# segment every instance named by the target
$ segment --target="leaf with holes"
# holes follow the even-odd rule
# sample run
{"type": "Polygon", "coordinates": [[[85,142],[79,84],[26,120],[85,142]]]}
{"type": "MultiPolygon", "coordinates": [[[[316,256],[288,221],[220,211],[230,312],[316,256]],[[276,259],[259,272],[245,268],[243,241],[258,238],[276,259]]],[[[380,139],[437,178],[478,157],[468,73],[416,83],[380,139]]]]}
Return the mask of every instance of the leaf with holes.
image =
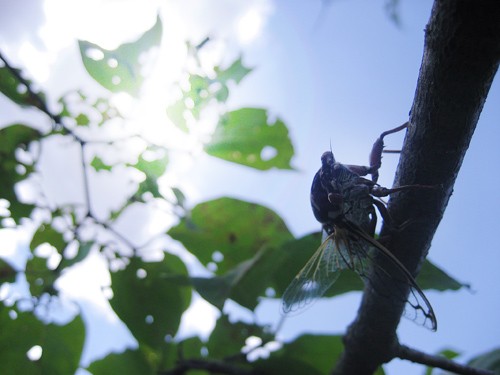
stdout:
{"type": "Polygon", "coordinates": [[[84,260],[89,254],[91,249],[94,244],[93,242],[78,242],[78,250],[76,255],[72,258],[63,258],[58,268],[63,269],[71,266],[84,260]]]}
{"type": "Polygon", "coordinates": [[[79,46],[82,59],[85,67],[91,77],[104,87],[113,92],[126,92],[132,95],[136,96],[140,89],[144,78],[142,70],[144,66],[143,60],[145,55],[160,44],[162,35],[162,23],[158,16],[155,25],[134,42],[123,44],[114,50],[107,50],[95,44],[85,41],[79,41],[79,46]]]}
{"type": "Polygon", "coordinates": [[[222,83],[226,83],[229,81],[233,81],[238,85],[242,79],[252,71],[252,69],[247,67],[243,65],[241,56],[228,67],[229,68],[223,69],[216,67],[214,70],[218,81],[222,83]]]}
{"type": "Polygon", "coordinates": [[[288,133],[286,125],[278,118],[274,123],[270,123],[266,110],[255,108],[243,108],[228,113],[221,119],[209,143],[205,144],[205,151],[211,155],[232,162],[244,165],[261,170],[267,170],[272,168],[287,169],[292,169],[290,162],[294,152],[288,133]]]}
{"type": "MultiPolygon", "coordinates": [[[[16,68],[10,69],[6,66],[2,66],[0,69],[0,92],[15,103],[24,107],[33,106],[39,108],[46,105],[41,103],[30,94],[24,84],[20,81],[18,76],[22,76],[22,71],[16,68]]],[[[36,91],[35,93],[40,99],[44,100],[45,96],[42,92],[36,91]]],[[[31,80],[25,80],[30,86],[31,86],[31,80]]],[[[33,87],[30,88],[33,90],[33,87]]]]}
{"type": "Polygon", "coordinates": [[[158,178],[164,174],[169,160],[166,150],[156,147],[151,146],[144,152],[140,155],[137,163],[131,166],[144,173],[145,177],[144,181],[141,182],[135,195],[135,199],[141,200],[144,193],[151,193],[156,198],[163,198],[163,197],[159,190],[158,182],[158,178]],[[146,153],[154,156],[151,160],[145,158],[146,153]]]}
{"type": "Polygon", "coordinates": [[[56,248],[56,249],[60,255],[66,246],[66,242],[64,239],[62,234],[49,225],[41,224],[33,236],[32,240],[30,244],[30,248],[32,252],[40,245],[44,243],[47,243],[56,248]]]}
{"type": "Polygon", "coordinates": [[[178,225],[170,229],[168,233],[171,237],[181,242],[185,248],[198,258],[205,265],[217,265],[216,275],[223,275],[245,260],[250,259],[261,250],[266,247],[276,247],[293,238],[283,220],[273,211],[266,207],[232,198],[225,197],[201,203],[192,209],[190,217],[182,219],[178,225]]]}
{"type": "Polygon", "coordinates": [[[43,257],[33,256],[26,262],[26,280],[28,283],[30,292],[33,297],[40,297],[46,293],[52,296],[57,295],[57,291],[54,285],[60,275],[56,270],[48,268],[48,259],[43,257]]]}
{"type": "Polygon", "coordinates": [[[183,262],[176,256],[166,253],[164,260],[159,262],[144,262],[137,258],[132,258],[129,265],[124,269],[111,274],[113,294],[114,296],[110,301],[111,306],[140,344],[145,344],[154,349],[161,349],[167,335],[175,336],[183,313],[189,305],[191,296],[191,289],[174,282],[175,278],[187,276],[187,271],[183,262]]]}
{"type": "Polygon", "coordinates": [[[85,338],[85,329],[82,318],[78,315],[69,323],[65,325],[45,324],[28,312],[17,312],[15,318],[11,318],[8,308],[1,306],[0,311],[0,326],[1,330],[0,341],[0,363],[2,363],[2,375],[15,375],[19,374],[28,375],[42,374],[61,375],[74,374],[78,368],[85,338]],[[42,352],[41,359],[34,361],[29,360],[26,353],[36,345],[40,345],[42,352]]]}
{"type": "Polygon", "coordinates": [[[68,92],[59,98],[58,102],[61,106],[60,117],[66,117],[69,122],[75,122],[77,126],[86,127],[93,125],[101,126],[109,120],[115,118],[122,118],[122,116],[116,107],[110,103],[107,98],[99,97],[96,98],[94,95],[87,95],[81,90],[74,90],[69,92],[68,92]]]}
{"type": "Polygon", "coordinates": [[[221,317],[217,320],[216,325],[211,334],[207,343],[207,347],[210,358],[222,359],[231,356],[240,354],[241,348],[245,345],[246,339],[252,336],[259,337],[265,342],[272,340],[274,336],[271,334],[266,332],[263,326],[255,324],[251,324],[243,322],[231,322],[227,315],[221,315],[221,317]]]}
{"type": "Polygon", "coordinates": [[[15,153],[18,148],[27,149],[30,142],[40,139],[41,133],[34,129],[21,124],[15,124],[6,127],[0,130],[0,174],[2,181],[0,184],[0,197],[8,201],[10,205],[9,209],[11,217],[17,224],[21,218],[30,216],[34,205],[22,203],[18,198],[15,189],[15,185],[28,177],[34,167],[30,165],[24,165],[16,160],[15,153]],[[18,166],[24,167],[26,173],[19,173],[18,166]]]}

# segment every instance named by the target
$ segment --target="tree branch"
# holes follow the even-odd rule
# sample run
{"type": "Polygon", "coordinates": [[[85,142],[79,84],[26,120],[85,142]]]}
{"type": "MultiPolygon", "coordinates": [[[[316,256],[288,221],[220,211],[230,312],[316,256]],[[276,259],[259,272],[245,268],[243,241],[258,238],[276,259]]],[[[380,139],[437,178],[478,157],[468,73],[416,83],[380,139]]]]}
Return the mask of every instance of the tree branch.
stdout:
{"type": "Polygon", "coordinates": [[[190,370],[198,369],[201,370],[205,370],[211,373],[227,374],[232,375],[252,375],[252,370],[239,367],[235,366],[223,361],[212,360],[206,359],[188,359],[179,361],[178,365],[173,369],[165,372],[161,372],[160,375],[181,375],[185,374],[190,370]]]}
{"type": "Polygon", "coordinates": [[[466,375],[495,375],[492,371],[473,368],[471,367],[459,364],[442,356],[430,355],[403,345],[400,345],[396,356],[401,359],[405,359],[417,363],[423,364],[432,367],[436,367],[459,374],[466,375]]]}
{"type": "MultiPolygon", "coordinates": [[[[466,0],[436,0],[426,30],[425,47],[407,134],[395,180],[394,186],[414,184],[440,186],[434,191],[416,189],[398,193],[390,200],[388,208],[396,223],[410,223],[402,231],[392,232],[384,226],[381,236],[389,239],[385,244],[397,256],[410,272],[415,275],[428,251],[432,239],[452,193],[453,186],[474,131],[500,60],[500,2],[493,0],[474,1],[466,0]]],[[[404,308],[404,301],[395,301],[382,298],[373,290],[384,286],[380,285],[367,285],[356,320],[350,326],[344,338],[345,350],[334,370],[334,374],[371,374],[382,364],[397,356],[399,345],[395,331],[404,308]]]]}

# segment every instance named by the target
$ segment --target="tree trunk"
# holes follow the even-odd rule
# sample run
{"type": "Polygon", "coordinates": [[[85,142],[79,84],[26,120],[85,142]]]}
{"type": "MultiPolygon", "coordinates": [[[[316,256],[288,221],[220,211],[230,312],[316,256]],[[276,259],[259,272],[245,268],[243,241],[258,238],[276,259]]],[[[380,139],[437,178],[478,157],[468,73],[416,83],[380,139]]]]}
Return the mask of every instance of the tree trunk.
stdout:
{"type": "MultiPolygon", "coordinates": [[[[434,185],[435,189],[421,189],[397,193],[389,202],[389,212],[396,223],[409,223],[403,230],[395,232],[383,227],[381,237],[388,237],[386,245],[415,276],[421,263],[427,254],[434,234],[441,219],[453,190],[453,186],[478,120],[500,60],[500,0],[436,0],[425,33],[425,47],[415,96],[410,115],[410,122],[395,179],[394,186],[415,184],[434,185]]],[[[335,374],[372,374],[381,364],[396,357],[399,343],[395,332],[405,303],[381,298],[371,287],[367,285],[356,320],[350,326],[344,338],[345,350],[333,372],[335,374]]]]}

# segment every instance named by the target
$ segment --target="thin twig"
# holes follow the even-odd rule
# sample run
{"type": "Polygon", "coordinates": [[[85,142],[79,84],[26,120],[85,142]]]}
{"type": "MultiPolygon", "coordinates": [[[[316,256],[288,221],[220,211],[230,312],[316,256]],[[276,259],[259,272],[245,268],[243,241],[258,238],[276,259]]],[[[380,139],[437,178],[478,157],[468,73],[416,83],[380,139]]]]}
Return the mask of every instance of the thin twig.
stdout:
{"type": "Polygon", "coordinates": [[[0,60],[2,60],[5,66],[18,81],[25,86],[30,97],[34,101],[34,106],[43,112],[52,119],[55,125],[61,123],[61,119],[59,115],[54,115],[48,108],[45,102],[41,96],[33,91],[30,83],[19,74],[19,71],[14,68],[6,59],[0,51],[0,60]]]}
{"type": "Polygon", "coordinates": [[[469,367],[469,366],[459,364],[442,356],[433,355],[422,352],[404,345],[400,345],[397,350],[396,357],[432,367],[436,367],[445,370],[464,375],[494,375],[494,372],[487,370],[469,367]]]}
{"type": "Polygon", "coordinates": [[[87,212],[87,216],[92,217],[93,217],[92,206],[91,207],[90,186],[88,174],[88,167],[85,161],[85,147],[86,143],[84,141],[80,140],[79,139],[80,147],[80,156],[83,173],[84,186],[85,202],[87,212]]]}

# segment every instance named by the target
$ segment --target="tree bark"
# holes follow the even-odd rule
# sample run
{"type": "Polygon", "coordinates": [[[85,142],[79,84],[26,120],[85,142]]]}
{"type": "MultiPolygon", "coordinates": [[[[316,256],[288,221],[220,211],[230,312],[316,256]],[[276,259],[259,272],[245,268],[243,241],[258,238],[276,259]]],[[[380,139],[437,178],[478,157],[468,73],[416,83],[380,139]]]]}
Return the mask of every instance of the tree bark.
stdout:
{"type": "MultiPolygon", "coordinates": [[[[414,100],[410,114],[410,122],[395,179],[394,186],[417,184],[424,185],[435,185],[435,189],[418,189],[397,193],[389,202],[389,212],[396,223],[409,223],[400,231],[392,231],[384,227],[380,236],[389,240],[383,243],[396,255],[412,274],[416,274],[430,247],[432,239],[452,193],[454,184],[500,61],[500,0],[436,0],[425,33],[424,53],[414,100]]],[[[357,316],[344,337],[345,350],[333,372],[335,374],[372,374],[382,364],[394,358],[399,344],[396,331],[405,303],[381,298],[371,285],[367,285],[357,316]]]]}

